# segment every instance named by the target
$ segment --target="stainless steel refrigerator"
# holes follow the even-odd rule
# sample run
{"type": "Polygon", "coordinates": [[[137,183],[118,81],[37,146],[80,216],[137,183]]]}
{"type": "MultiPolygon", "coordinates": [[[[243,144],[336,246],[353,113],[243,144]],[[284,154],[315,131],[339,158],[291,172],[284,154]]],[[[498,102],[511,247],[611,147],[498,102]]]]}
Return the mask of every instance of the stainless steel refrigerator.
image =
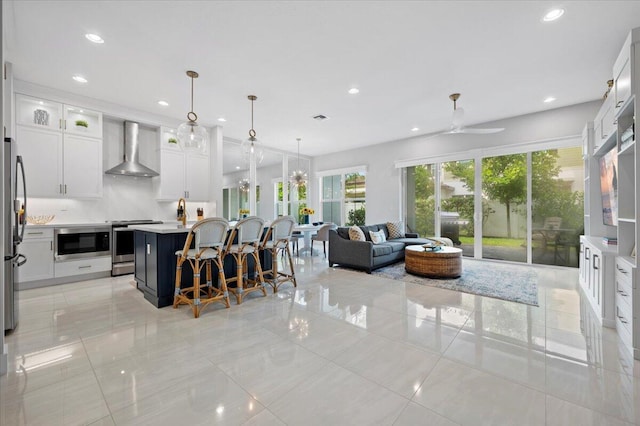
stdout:
{"type": "Polygon", "coordinates": [[[18,247],[23,238],[26,222],[27,194],[24,167],[21,156],[16,155],[16,142],[9,138],[4,138],[4,162],[3,166],[4,178],[4,210],[5,214],[3,219],[4,233],[4,298],[5,332],[16,329],[18,321],[18,295],[17,291],[18,273],[18,268],[26,262],[26,257],[18,252],[18,247]],[[18,193],[20,188],[23,194],[18,193]],[[19,187],[18,181],[22,181],[19,187]]]}

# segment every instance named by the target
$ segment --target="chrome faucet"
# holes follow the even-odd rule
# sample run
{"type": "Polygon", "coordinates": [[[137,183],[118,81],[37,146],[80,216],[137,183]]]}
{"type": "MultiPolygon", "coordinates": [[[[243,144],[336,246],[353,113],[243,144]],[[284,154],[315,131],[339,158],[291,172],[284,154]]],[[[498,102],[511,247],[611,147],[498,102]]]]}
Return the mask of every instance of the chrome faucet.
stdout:
{"type": "Polygon", "coordinates": [[[186,227],[187,216],[186,215],[186,201],[184,198],[180,198],[178,202],[177,213],[177,220],[182,222],[182,227],[186,227]]]}

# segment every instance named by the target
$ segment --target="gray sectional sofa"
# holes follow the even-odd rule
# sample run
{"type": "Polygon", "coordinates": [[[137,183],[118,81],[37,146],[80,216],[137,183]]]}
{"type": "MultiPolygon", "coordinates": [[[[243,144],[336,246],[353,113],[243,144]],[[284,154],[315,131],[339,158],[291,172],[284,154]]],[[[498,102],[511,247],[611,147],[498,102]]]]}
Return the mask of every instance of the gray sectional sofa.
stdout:
{"type": "MultiPolygon", "coordinates": [[[[431,239],[419,238],[418,234],[406,233],[404,238],[388,239],[389,235],[386,223],[360,227],[365,235],[366,241],[352,241],[349,237],[349,227],[339,227],[335,230],[329,230],[329,266],[339,265],[363,270],[369,273],[373,270],[404,260],[404,249],[406,245],[426,244],[431,239]],[[388,241],[378,244],[373,244],[369,232],[383,230],[388,241]]],[[[432,238],[432,240],[438,240],[447,245],[452,245],[451,239],[443,238],[432,238]]]]}

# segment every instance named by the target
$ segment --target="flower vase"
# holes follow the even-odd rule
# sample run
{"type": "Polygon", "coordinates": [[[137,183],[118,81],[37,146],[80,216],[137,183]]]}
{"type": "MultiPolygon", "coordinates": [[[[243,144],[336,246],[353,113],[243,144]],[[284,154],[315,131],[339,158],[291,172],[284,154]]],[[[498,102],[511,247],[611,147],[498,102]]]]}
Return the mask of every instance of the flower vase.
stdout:
{"type": "Polygon", "coordinates": [[[302,215],[302,223],[305,224],[309,224],[309,215],[302,215]]]}

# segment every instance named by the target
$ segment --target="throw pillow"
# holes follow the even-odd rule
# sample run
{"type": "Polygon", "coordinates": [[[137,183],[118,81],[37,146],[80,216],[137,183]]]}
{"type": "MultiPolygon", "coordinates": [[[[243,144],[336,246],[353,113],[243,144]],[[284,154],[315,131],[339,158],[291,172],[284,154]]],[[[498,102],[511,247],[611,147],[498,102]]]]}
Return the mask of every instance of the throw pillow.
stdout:
{"type": "Polygon", "coordinates": [[[403,224],[402,220],[398,222],[387,222],[387,227],[389,234],[389,239],[400,238],[404,238],[405,236],[403,224]]]}
{"type": "Polygon", "coordinates": [[[378,244],[386,242],[386,239],[385,234],[383,230],[378,230],[380,231],[369,231],[370,236],[373,243],[374,244],[378,244]]]}
{"type": "Polygon", "coordinates": [[[364,234],[360,227],[353,225],[353,226],[349,228],[349,236],[350,240],[355,241],[366,241],[365,235],[364,234]]]}

